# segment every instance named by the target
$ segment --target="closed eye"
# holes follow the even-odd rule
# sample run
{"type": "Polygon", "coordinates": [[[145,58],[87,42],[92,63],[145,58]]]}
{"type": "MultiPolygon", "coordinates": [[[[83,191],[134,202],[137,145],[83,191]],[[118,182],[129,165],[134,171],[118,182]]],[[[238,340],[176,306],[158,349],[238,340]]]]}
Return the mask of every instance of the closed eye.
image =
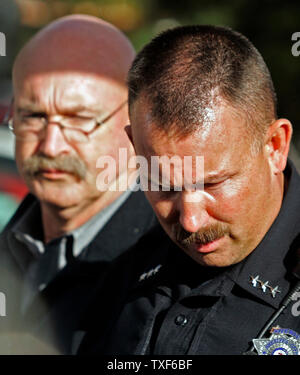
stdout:
{"type": "Polygon", "coordinates": [[[205,182],[204,187],[205,191],[207,189],[212,189],[220,187],[226,180],[224,180],[222,181],[210,183],[206,183],[205,182]]]}
{"type": "Polygon", "coordinates": [[[24,112],[26,113],[21,113],[21,117],[26,118],[45,118],[46,116],[46,114],[41,112],[24,112]]]}
{"type": "Polygon", "coordinates": [[[163,193],[172,192],[176,192],[182,190],[179,188],[175,189],[177,188],[174,186],[162,185],[162,184],[157,182],[154,180],[148,180],[149,188],[152,186],[154,188],[158,191],[163,193]]]}
{"type": "Polygon", "coordinates": [[[71,119],[85,120],[90,121],[88,120],[93,120],[94,118],[95,117],[87,116],[72,114],[73,115],[68,114],[69,115],[64,116],[64,118],[71,119]]]}

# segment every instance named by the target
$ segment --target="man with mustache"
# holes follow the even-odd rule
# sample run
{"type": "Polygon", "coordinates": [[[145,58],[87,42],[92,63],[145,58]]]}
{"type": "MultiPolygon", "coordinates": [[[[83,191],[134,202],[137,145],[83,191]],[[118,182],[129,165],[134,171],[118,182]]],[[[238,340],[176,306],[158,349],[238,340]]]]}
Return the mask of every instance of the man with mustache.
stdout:
{"type": "MultiPolygon", "coordinates": [[[[72,333],[77,327],[79,316],[95,286],[96,281],[103,276],[110,262],[130,247],[156,222],[154,213],[142,192],[131,192],[134,183],[135,169],[129,169],[126,161],[119,163],[118,153],[121,148],[127,152],[128,158],[135,153],[123,127],[128,123],[126,74],[135,55],[132,44],[117,28],[95,17],[76,15],[57,20],[44,28],[29,41],[17,56],[13,69],[13,117],[9,124],[16,137],[16,160],[20,174],[24,177],[30,192],[2,234],[0,240],[1,292],[5,293],[7,301],[7,318],[1,321],[1,330],[10,333],[17,329],[19,313],[35,325],[35,333],[47,338],[49,328],[59,354],[71,351],[72,333]],[[101,157],[114,159],[116,163],[116,173],[106,190],[99,189],[98,178],[105,166],[98,163],[101,157]],[[109,188],[115,183],[126,188],[109,188]],[[39,296],[45,301],[41,307],[39,296]],[[55,333],[59,334],[56,342],[55,333]]],[[[16,352],[39,352],[39,347],[18,346],[16,352]]],[[[6,338],[0,348],[0,352],[9,346],[6,338]]],[[[9,349],[14,352],[14,344],[9,349]]]]}
{"type": "MultiPolygon", "coordinates": [[[[267,321],[278,309],[290,289],[296,285],[295,275],[300,279],[299,268],[294,272],[296,249],[300,247],[300,178],[292,163],[287,160],[292,131],[290,120],[277,117],[275,92],[269,72],[259,52],[243,35],[226,28],[202,25],[178,27],[164,32],[151,41],[137,56],[129,72],[129,110],[131,126],[127,130],[138,156],[144,156],[149,164],[154,157],[182,160],[182,172],[173,167],[169,179],[170,189],[166,189],[163,160],[160,167],[159,189],[148,189],[145,193],[166,233],[173,241],[172,246],[158,229],[118,264],[106,280],[106,289],[119,297],[118,303],[107,294],[104,298],[107,311],[96,303],[93,307],[94,321],[89,323],[79,353],[179,355],[184,354],[240,354],[247,351],[267,321]],[[204,168],[199,178],[196,161],[201,156],[204,161],[204,168]],[[188,158],[193,161],[186,170],[184,162],[188,158]],[[192,177],[186,182],[185,175],[192,177]]],[[[300,351],[299,334],[293,342],[279,333],[279,341],[273,340],[268,348],[261,351],[270,354],[288,354],[300,351]],[[278,348],[278,342],[285,342],[284,348],[278,348]]],[[[270,329],[278,326],[300,332],[300,320],[289,306],[284,314],[280,314],[266,332],[266,338],[270,336],[270,329]]],[[[147,181],[152,182],[153,177],[150,173],[147,181]]]]}

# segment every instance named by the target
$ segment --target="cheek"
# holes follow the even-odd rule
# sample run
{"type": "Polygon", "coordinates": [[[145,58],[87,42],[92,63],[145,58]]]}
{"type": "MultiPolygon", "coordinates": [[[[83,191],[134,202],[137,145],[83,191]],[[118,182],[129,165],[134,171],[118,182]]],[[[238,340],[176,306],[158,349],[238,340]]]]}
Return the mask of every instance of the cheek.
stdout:
{"type": "Polygon", "coordinates": [[[112,149],[110,144],[103,139],[97,142],[95,139],[93,143],[91,142],[84,147],[78,148],[76,150],[78,158],[83,160],[87,168],[88,173],[91,175],[95,175],[101,172],[101,168],[97,167],[97,163],[101,166],[101,157],[109,156],[113,158],[113,159],[117,161],[116,156],[112,149]]]}
{"type": "Polygon", "coordinates": [[[97,170],[96,166],[99,155],[96,151],[91,148],[90,151],[90,152],[78,154],[78,158],[83,160],[86,166],[88,174],[95,174],[97,170]]]}
{"type": "Polygon", "coordinates": [[[165,221],[171,221],[174,217],[174,213],[175,212],[174,205],[175,207],[174,202],[170,199],[166,200],[161,198],[161,194],[157,193],[159,192],[154,192],[149,191],[145,192],[146,197],[151,205],[153,209],[159,218],[165,221]]]}
{"type": "Polygon", "coordinates": [[[87,149],[81,152],[80,154],[85,160],[90,172],[95,173],[100,173],[101,169],[97,168],[97,161],[98,165],[102,165],[101,161],[101,157],[105,158],[108,157],[113,158],[116,168],[117,173],[120,167],[121,172],[126,169],[130,158],[132,153],[129,149],[129,142],[126,138],[114,133],[110,133],[98,138],[94,140],[93,144],[89,145],[87,149]]]}
{"type": "Polygon", "coordinates": [[[251,230],[263,216],[264,204],[263,196],[260,182],[248,180],[247,182],[241,183],[233,189],[223,192],[217,199],[217,208],[214,214],[218,215],[221,220],[231,224],[236,228],[243,226],[251,230]]]}
{"type": "Polygon", "coordinates": [[[36,142],[24,142],[16,141],[15,152],[16,150],[16,157],[23,158],[29,157],[35,153],[38,146],[38,143],[36,142]]]}
{"type": "Polygon", "coordinates": [[[21,170],[24,161],[28,158],[36,153],[36,151],[38,144],[35,142],[27,142],[25,143],[16,141],[15,150],[15,158],[18,166],[21,170]]]}
{"type": "Polygon", "coordinates": [[[233,224],[235,224],[240,221],[242,221],[243,216],[251,209],[251,204],[249,205],[252,201],[251,197],[252,193],[248,186],[242,186],[241,184],[238,186],[232,187],[222,190],[222,192],[214,193],[215,203],[211,204],[207,206],[207,210],[210,215],[218,220],[233,224]]]}

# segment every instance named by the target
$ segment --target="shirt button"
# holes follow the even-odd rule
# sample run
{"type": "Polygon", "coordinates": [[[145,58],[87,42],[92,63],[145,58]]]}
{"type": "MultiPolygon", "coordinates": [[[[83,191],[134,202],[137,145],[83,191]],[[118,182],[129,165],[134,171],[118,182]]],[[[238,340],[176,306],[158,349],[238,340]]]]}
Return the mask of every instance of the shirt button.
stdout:
{"type": "Polygon", "coordinates": [[[188,320],[186,316],[182,314],[178,315],[175,319],[175,324],[179,326],[185,326],[187,324],[188,320]]]}

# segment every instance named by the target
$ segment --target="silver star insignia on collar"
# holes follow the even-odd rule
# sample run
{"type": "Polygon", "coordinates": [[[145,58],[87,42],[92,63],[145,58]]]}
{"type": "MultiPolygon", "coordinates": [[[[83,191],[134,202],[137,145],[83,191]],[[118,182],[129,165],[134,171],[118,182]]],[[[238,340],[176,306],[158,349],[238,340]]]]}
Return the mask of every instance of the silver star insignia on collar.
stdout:
{"type": "Polygon", "coordinates": [[[254,286],[252,287],[256,287],[259,280],[259,276],[258,274],[255,278],[252,276],[250,276],[252,285],[254,286]]]}
{"type": "Polygon", "coordinates": [[[265,281],[267,282],[261,284],[261,288],[264,293],[266,292],[267,288],[268,286],[269,288],[268,282],[269,284],[269,281],[265,281]]]}
{"type": "Polygon", "coordinates": [[[277,297],[276,296],[276,293],[280,293],[281,292],[278,288],[280,287],[276,286],[273,289],[273,287],[269,285],[269,281],[264,282],[259,279],[259,275],[255,276],[250,276],[250,281],[253,287],[260,287],[263,293],[266,293],[267,289],[269,289],[273,298],[277,297]]]}
{"type": "Polygon", "coordinates": [[[159,271],[162,266],[161,264],[159,265],[158,265],[154,268],[149,271],[144,273],[140,276],[139,281],[140,282],[154,275],[159,271]]]}
{"type": "Polygon", "coordinates": [[[276,297],[276,293],[281,293],[281,292],[278,288],[278,286],[276,286],[276,287],[271,289],[271,293],[274,299],[276,297]]]}

